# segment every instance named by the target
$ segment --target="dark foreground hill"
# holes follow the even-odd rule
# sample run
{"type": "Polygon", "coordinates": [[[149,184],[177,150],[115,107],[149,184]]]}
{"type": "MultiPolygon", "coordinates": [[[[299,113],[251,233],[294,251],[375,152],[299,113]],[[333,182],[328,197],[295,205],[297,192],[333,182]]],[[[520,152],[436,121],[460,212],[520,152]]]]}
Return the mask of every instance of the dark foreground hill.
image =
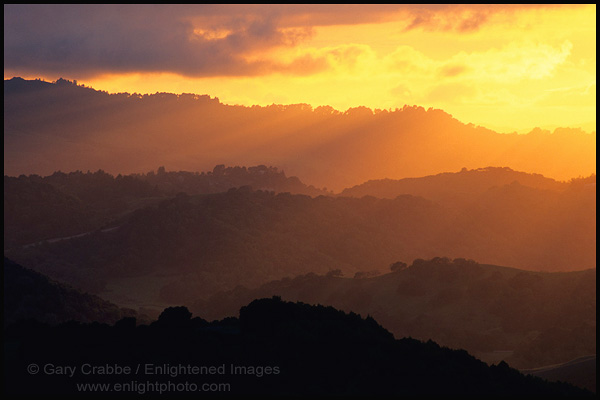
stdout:
{"type": "Polygon", "coordinates": [[[527,370],[521,370],[525,374],[529,374],[540,377],[546,380],[568,382],[591,391],[596,392],[596,382],[597,378],[596,367],[597,363],[596,354],[577,358],[566,363],[527,370]]]}
{"type": "Polygon", "coordinates": [[[46,276],[18,265],[4,257],[3,266],[4,326],[17,321],[32,319],[51,324],[56,324],[71,321],[113,323],[125,317],[138,316],[134,310],[121,308],[96,296],[80,292],[63,284],[49,280],[46,276]]]}
{"type": "Polygon", "coordinates": [[[504,363],[490,367],[465,352],[443,348],[432,342],[425,343],[408,338],[397,340],[371,318],[363,319],[355,314],[346,314],[333,308],[286,302],[275,298],[256,300],[241,309],[239,319],[231,318],[211,323],[194,317],[183,307],[165,309],[158,321],[148,326],[136,326],[134,319],[125,319],[112,326],[96,324],[67,324],[56,327],[34,324],[14,325],[5,330],[5,368],[5,394],[96,394],[123,395],[154,394],[192,396],[243,394],[266,395],[349,395],[444,396],[451,395],[474,396],[531,396],[535,397],[588,396],[592,393],[561,383],[547,383],[538,378],[524,376],[504,363]]]}

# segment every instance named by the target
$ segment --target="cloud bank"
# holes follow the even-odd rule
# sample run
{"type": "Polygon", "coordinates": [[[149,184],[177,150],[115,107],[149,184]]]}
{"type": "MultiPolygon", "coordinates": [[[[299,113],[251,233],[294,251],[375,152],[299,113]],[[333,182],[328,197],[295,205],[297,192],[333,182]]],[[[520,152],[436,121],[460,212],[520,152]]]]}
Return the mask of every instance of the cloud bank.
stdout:
{"type": "Polygon", "coordinates": [[[452,30],[458,32],[475,31],[488,22],[491,13],[510,12],[525,6],[387,5],[4,5],[4,70],[19,70],[35,73],[76,74],[81,77],[104,73],[149,72],[170,72],[192,77],[227,76],[254,76],[276,73],[304,75],[328,69],[332,55],[328,53],[315,54],[305,53],[284,61],[267,55],[279,49],[291,49],[311,37],[314,26],[335,25],[348,25],[394,21],[405,30],[452,30]]]}

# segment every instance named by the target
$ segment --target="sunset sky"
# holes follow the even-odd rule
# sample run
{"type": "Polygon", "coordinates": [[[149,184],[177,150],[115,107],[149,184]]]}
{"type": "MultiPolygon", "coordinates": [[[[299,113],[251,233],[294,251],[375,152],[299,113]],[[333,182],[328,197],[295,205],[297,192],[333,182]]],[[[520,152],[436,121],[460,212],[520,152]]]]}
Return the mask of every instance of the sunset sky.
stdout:
{"type": "Polygon", "coordinates": [[[4,5],[4,77],[40,78],[51,81],[61,77],[107,92],[153,93],[158,92],[209,94],[228,104],[257,105],[307,103],[313,106],[328,105],[343,111],[351,107],[365,106],[375,109],[401,108],[405,104],[443,109],[464,123],[473,123],[503,132],[526,132],[537,126],[550,129],[560,126],[596,130],[596,5],[190,5],[4,5]]]}

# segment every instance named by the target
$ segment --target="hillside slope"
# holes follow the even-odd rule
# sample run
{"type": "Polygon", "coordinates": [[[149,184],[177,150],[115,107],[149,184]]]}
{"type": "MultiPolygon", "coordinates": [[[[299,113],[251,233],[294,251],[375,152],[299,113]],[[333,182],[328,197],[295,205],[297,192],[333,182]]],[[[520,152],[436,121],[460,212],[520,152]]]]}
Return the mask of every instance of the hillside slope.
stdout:
{"type": "Polygon", "coordinates": [[[26,245],[50,239],[73,236],[110,226],[117,219],[130,212],[159,202],[182,192],[192,195],[224,192],[232,188],[249,186],[255,189],[305,194],[315,196],[329,193],[304,184],[296,177],[289,177],[276,168],[262,165],[247,167],[227,167],[218,164],[209,172],[167,171],[162,167],[144,174],[120,175],[114,176],[103,171],[89,172],[76,171],[68,173],[58,171],[46,177],[34,175],[14,177],[4,176],[4,249],[26,245]]]}
{"type": "Polygon", "coordinates": [[[232,315],[245,303],[259,297],[281,296],[285,300],[327,305],[346,311],[372,316],[397,337],[409,336],[423,340],[432,339],[441,344],[455,348],[463,348],[485,360],[493,360],[501,353],[511,365],[528,368],[564,362],[596,352],[596,270],[561,273],[542,273],[482,264],[462,259],[451,260],[439,257],[429,260],[415,260],[410,267],[376,277],[362,279],[340,277],[333,271],[326,275],[312,274],[270,282],[255,289],[241,287],[214,295],[205,300],[199,300],[191,307],[192,311],[209,319],[217,319],[232,315]]]}
{"type": "Polygon", "coordinates": [[[61,80],[51,83],[14,78],[4,82],[4,172],[9,175],[32,174],[50,174],[58,169],[65,171],[102,169],[113,174],[139,173],[163,165],[171,170],[207,170],[218,164],[237,165],[274,165],[317,186],[337,191],[373,179],[397,179],[491,165],[538,173],[561,180],[595,172],[596,135],[576,129],[561,128],[552,132],[535,129],[527,134],[504,134],[480,127],[462,123],[443,111],[413,106],[375,112],[363,106],[341,112],[329,107],[313,108],[306,104],[259,106],[249,107],[224,105],[218,99],[200,95],[159,93],[151,95],[109,94],[61,80]]]}
{"type": "Polygon", "coordinates": [[[25,268],[4,257],[3,266],[4,326],[23,320],[31,319],[45,323],[56,324],[69,321],[113,323],[125,317],[133,317],[138,316],[134,310],[121,308],[114,304],[93,295],[82,293],[75,289],[50,280],[46,277],[34,271],[25,268]]]}
{"type": "Polygon", "coordinates": [[[332,197],[315,197],[234,188],[226,193],[192,196],[183,193],[154,205],[142,208],[115,220],[111,231],[95,231],[86,236],[24,248],[12,248],[6,255],[24,265],[81,288],[99,293],[117,303],[135,307],[136,302],[157,302],[160,298],[164,305],[182,303],[240,285],[257,286],[268,281],[312,272],[322,274],[331,269],[340,269],[347,275],[385,270],[394,261],[434,257],[443,254],[453,258],[471,258],[481,262],[533,270],[558,271],[578,270],[595,267],[595,189],[585,186],[559,193],[526,187],[517,183],[488,190],[467,209],[452,209],[419,197],[406,195],[391,199],[332,197]],[[134,292],[126,288],[132,285],[138,289],[134,292]]]}
{"type": "Polygon", "coordinates": [[[147,326],[135,326],[134,321],[122,321],[113,327],[97,325],[66,325],[53,328],[42,326],[20,325],[12,327],[5,334],[5,343],[21,342],[21,352],[7,354],[7,361],[14,367],[7,370],[6,393],[75,394],[79,384],[94,383],[120,384],[132,381],[132,372],[120,374],[82,374],[81,360],[90,365],[129,367],[135,374],[136,382],[154,381],[156,386],[129,386],[130,391],[158,392],[158,384],[171,383],[163,390],[197,397],[202,383],[227,383],[214,388],[226,393],[203,393],[203,397],[228,394],[281,395],[352,395],[373,396],[384,395],[407,396],[423,395],[502,396],[592,396],[590,392],[562,383],[547,383],[538,378],[524,376],[504,363],[490,367],[465,352],[443,348],[432,342],[423,343],[413,339],[396,340],[372,318],[363,319],[355,314],[346,314],[333,308],[285,302],[275,298],[255,300],[241,309],[239,320],[231,318],[210,324],[199,318],[192,318],[186,308],[171,308],[164,311],[157,322],[147,326]],[[77,368],[73,375],[31,374],[31,360],[58,360],[77,368]],[[214,372],[194,373],[184,367],[189,365],[207,369],[213,366],[214,372]],[[184,388],[193,384],[193,390],[176,390],[177,384],[184,388]],[[146,366],[140,371],[134,368],[138,364],[146,366]],[[165,372],[156,372],[160,366],[165,372]]]}

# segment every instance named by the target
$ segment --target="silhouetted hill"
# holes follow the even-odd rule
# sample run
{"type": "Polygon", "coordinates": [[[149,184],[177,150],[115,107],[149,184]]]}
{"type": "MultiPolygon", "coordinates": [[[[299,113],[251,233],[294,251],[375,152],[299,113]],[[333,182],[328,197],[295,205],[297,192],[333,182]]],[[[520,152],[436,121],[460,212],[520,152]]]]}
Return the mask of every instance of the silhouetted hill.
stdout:
{"type": "Polygon", "coordinates": [[[363,319],[355,314],[346,314],[333,308],[286,302],[274,298],[256,300],[241,309],[239,319],[231,318],[211,323],[194,317],[183,307],[165,309],[157,322],[147,326],[136,326],[134,320],[123,320],[114,326],[74,324],[51,327],[35,324],[14,325],[5,331],[5,349],[12,349],[17,342],[18,350],[5,353],[6,376],[5,392],[9,394],[73,394],[85,390],[84,384],[109,384],[94,387],[96,394],[120,390],[132,393],[153,394],[161,389],[163,394],[197,396],[199,390],[218,390],[222,392],[202,393],[203,397],[213,395],[356,395],[371,396],[384,395],[407,396],[443,395],[482,396],[589,396],[593,394],[563,383],[547,383],[538,378],[524,376],[504,363],[490,367],[466,353],[441,347],[433,342],[424,343],[410,338],[396,340],[372,318],[363,319]],[[77,368],[71,376],[47,373],[48,366],[67,365],[77,368]],[[132,369],[110,374],[116,367],[132,369]],[[94,365],[102,369],[89,373],[94,365]]]}
{"type": "Polygon", "coordinates": [[[394,198],[400,195],[407,194],[424,197],[431,200],[445,204],[463,206],[477,200],[480,196],[493,187],[498,186],[503,186],[516,182],[524,186],[543,190],[564,191],[569,185],[565,182],[558,182],[553,179],[545,177],[539,174],[531,174],[513,170],[509,168],[489,167],[470,170],[464,169],[457,173],[448,172],[435,175],[416,178],[408,178],[397,180],[388,179],[378,180],[371,180],[351,188],[344,189],[340,195],[354,197],[372,196],[382,198],[394,198]]]}
{"type": "Polygon", "coordinates": [[[5,254],[24,265],[81,288],[99,293],[112,301],[133,307],[137,303],[162,301],[164,305],[188,301],[239,285],[256,286],[271,280],[312,272],[322,273],[338,268],[348,275],[384,270],[392,261],[430,258],[440,254],[475,259],[483,262],[535,270],[558,271],[579,270],[595,266],[595,186],[579,185],[561,193],[530,188],[516,183],[487,190],[469,208],[454,210],[421,198],[405,195],[393,199],[330,197],[315,197],[252,190],[246,187],[218,194],[191,196],[184,194],[138,210],[114,221],[112,230],[94,231],[87,235],[25,248],[13,248],[5,254]],[[138,288],[134,293],[127,288],[132,284],[138,288]]]}
{"type": "Polygon", "coordinates": [[[512,365],[529,368],[564,362],[596,351],[596,270],[562,273],[529,272],[511,268],[485,265],[462,259],[435,258],[427,261],[420,259],[407,268],[383,275],[366,279],[339,276],[340,271],[332,271],[326,275],[311,274],[270,282],[255,289],[240,287],[213,295],[209,299],[196,301],[191,310],[209,319],[218,319],[235,314],[236,310],[254,298],[280,296],[285,300],[328,305],[346,311],[372,316],[397,337],[408,336],[423,340],[431,339],[441,344],[455,348],[463,348],[485,360],[497,357],[494,351],[505,350],[504,357],[512,365]]]}
{"type": "MultiPolygon", "coordinates": [[[[180,302],[185,295],[195,298],[198,293],[211,294],[218,290],[232,288],[239,284],[256,285],[286,276],[312,272],[326,272],[332,264],[354,272],[388,264],[391,251],[416,255],[429,251],[429,243],[421,240],[429,234],[429,227],[445,218],[442,209],[422,199],[407,196],[392,200],[316,197],[259,191],[242,188],[219,194],[192,196],[181,194],[154,207],[141,209],[115,222],[117,229],[107,232],[98,231],[83,237],[25,248],[10,250],[16,260],[59,279],[89,290],[98,290],[99,283],[151,275],[162,283],[164,300],[180,302]],[[385,229],[381,229],[382,218],[386,220],[385,229]],[[178,295],[174,300],[171,291],[178,295]]],[[[145,297],[156,298],[160,292],[156,288],[153,293],[146,292],[145,297]]],[[[146,291],[138,283],[138,293],[146,291]]]]}
{"type": "Polygon", "coordinates": [[[174,195],[181,192],[191,195],[217,193],[224,192],[232,188],[248,186],[255,190],[262,190],[278,192],[285,192],[315,196],[331,194],[324,190],[316,188],[312,185],[308,186],[301,182],[299,178],[294,176],[288,177],[276,167],[261,165],[249,167],[227,167],[221,164],[214,167],[212,171],[203,172],[165,171],[164,167],[158,169],[157,174],[152,171],[146,174],[134,174],[130,176],[149,183],[157,187],[167,194],[174,195]]]}
{"type": "Polygon", "coordinates": [[[3,265],[4,291],[4,326],[20,320],[27,320],[31,319],[51,324],[56,324],[69,321],[113,323],[125,317],[136,317],[136,311],[121,308],[96,296],[82,293],[74,289],[50,280],[46,277],[34,271],[25,268],[4,257],[3,265]]]}
{"type": "Polygon", "coordinates": [[[35,175],[4,178],[4,249],[26,245],[46,240],[74,236],[106,227],[127,213],[176,195],[177,193],[198,194],[223,192],[235,187],[250,186],[256,189],[305,194],[315,196],[328,193],[304,184],[296,177],[288,177],[276,168],[262,165],[251,167],[227,167],[218,164],[212,171],[205,172],[165,171],[164,167],[146,174],[122,175],[113,176],[101,170],[84,173],[80,171],[65,173],[59,171],[45,177],[35,175]]]}
{"type": "Polygon", "coordinates": [[[471,235],[458,236],[462,241],[456,244],[458,248],[473,248],[468,257],[499,265],[507,265],[524,269],[554,271],[580,270],[596,266],[596,185],[582,184],[574,180],[562,193],[526,187],[516,182],[508,185],[491,188],[459,211],[459,216],[456,221],[459,230],[463,232],[479,232],[479,236],[471,235]],[[497,250],[504,246],[510,247],[510,253],[497,250]]]}
{"type": "Polygon", "coordinates": [[[559,128],[552,132],[535,129],[528,134],[502,134],[484,128],[462,123],[443,111],[412,106],[374,112],[366,107],[351,108],[343,113],[327,106],[314,108],[307,104],[259,106],[228,106],[206,95],[156,93],[152,95],[108,94],[62,80],[52,84],[40,81],[30,82],[16,78],[4,81],[4,172],[9,175],[32,174],[46,175],[58,170],[66,171],[103,169],[114,174],[140,173],[163,165],[172,170],[208,170],[217,164],[236,165],[276,165],[318,187],[327,187],[336,191],[373,179],[396,179],[491,165],[506,166],[522,171],[535,172],[563,180],[580,175],[586,176],[595,171],[595,133],[588,134],[578,129],[559,128]]]}
{"type": "Polygon", "coordinates": [[[13,177],[4,176],[4,249],[24,245],[55,238],[73,236],[102,228],[119,216],[161,198],[164,194],[148,183],[131,177],[118,175],[116,178],[100,170],[94,173],[77,171],[69,173],[57,172],[44,178],[36,175],[13,177]]]}
{"type": "Polygon", "coordinates": [[[4,176],[4,249],[17,245],[21,245],[45,239],[62,236],[70,236],[89,230],[92,225],[86,222],[92,218],[88,209],[76,198],[61,191],[49,184],[22,179],[12,178],[4,176]]]}
{"type": "Polygon", "coordinates": [[[12,79],[4,81],[4,94],[10,96],[16,96],[17,100],[19,96],[24,96],[28,94],[33,93],[39,94],[44,92],[44,90],[51,90],[54,85],[59,86],[54,83],[44,81],[40,80],[26,80],[20,77],[13,77],[12,79]]]}
{"type": "MultiPolygon", "coordinates": [[[[427,177],[396,180],[370,181],[358,186],[344,190],[341,194],[355,197],[372,196],[387,198],[408,194],[423,197],[455,210],[457,214],[454,228],[462,232],[480,232],[480,236],[459,234],[455,249],[471,248],[468,257],[495,264],[507,265],[534,270],[567,270],[563,268],[548,268],[561,258],[559,249],[572,249],[569,254],[588,255],[578,260],[582,268],[595,267],[596,247],[596,174],[566,182],[558,182],[540,175],[514,171],[509,168],[497,168],[489,167],[475,170],[463,170],[457,173],[445,173],[427,177]],[[498,243],[510,244],[511,255],[505,252],[498,258],[498,243]]],[[[570,262],[563,258],[562,265],[570,262]]]]}

